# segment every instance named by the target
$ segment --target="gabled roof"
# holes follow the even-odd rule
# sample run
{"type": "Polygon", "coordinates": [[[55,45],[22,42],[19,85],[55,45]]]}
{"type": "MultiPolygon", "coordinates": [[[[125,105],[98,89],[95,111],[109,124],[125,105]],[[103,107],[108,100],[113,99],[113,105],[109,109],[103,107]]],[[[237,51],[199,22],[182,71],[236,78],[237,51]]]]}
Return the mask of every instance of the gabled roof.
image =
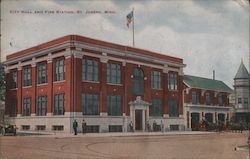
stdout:
{"type": "Polygon", "coordinates": [[[188,87],[193,88],[203,89],[208,90],[212,90],[216,91],[232,93],[233,90],[229,87],[222,81],[216,80],[200,77],[192,76],[188,75],[184,75],[184,82],[188,87]]]}
{"type": "Polygon", "coordinates": [[[241,63],[236,74],[234,79],[248,79],[250,76],[244,64],[243,65],[243,61],[241,61],[241,63]]]}

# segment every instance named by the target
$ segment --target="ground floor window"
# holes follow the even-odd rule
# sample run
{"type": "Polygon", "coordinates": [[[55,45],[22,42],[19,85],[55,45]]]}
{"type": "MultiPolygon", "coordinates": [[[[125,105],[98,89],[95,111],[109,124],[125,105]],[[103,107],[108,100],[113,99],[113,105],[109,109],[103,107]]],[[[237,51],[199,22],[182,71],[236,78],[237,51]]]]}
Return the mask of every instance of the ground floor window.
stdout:
{"type": "Polygon", "coordinates": [[[31,109],[30,111],[31,105],[31,98],[29,97],[23,99],[23,104],[22,115],[25,116],[30,116],[31,114],[31,109]]]}
{"type": "Polygon", "coordinates": [[[117,96],[113,95],[112,97],[111,95],[107,97],[108,114],[108,115],[113,116],[121,116],[122,114],[122,98],[121,96],[117,96]]]}
{"type": "Polygon", "coordinates": [[[22,130],[30,130],[30,125],[22,125],[22,130]]]}
{"type": "Polygon", "coordinates": [[[65,94],[56,94],[54,97],[54,115],[64,115],[65,109],[65,94]]]}
{"type": "Polygon", "coordinates": [[[53,125],[52,128],[52,130],[57,131],[63,131],[64,130],[64,126],[62,125],[53,125]]]}
{"type": "Polygon", "coordinates": [[[44,125],[37,125],[36,128],[36,130],[41,131],[46,130],[46,126],[44,125]]]}
{"type": "Polygon", "coordinates": [[[99,115],[99,96],[96,94],[82,94],[82,111],[83,115],[99,115]]]}
{"type": "Polygon", "coordinates": [[[109,125],[109,132],[122,132],[122,125],[109,125]]]}
{"type": "Polygon", "coordinates": [[[89,133],[99,133],[99,125],[87,125],[86,128],[86,132],[89,133]]]}
{"type": "Polygon", "coordinates": [[[178,102],[175,100],[171,100],[168,102],[169,110],[169,117],[178,117],[179,115],[178,102]]]}
{"type": "Polygon", "coordinates": [[[162,116],[162,100],[160,99],[153,99],[152,101],[152,105],[150,106],[150,110],[149,115],[152,116],[162,116]]]}
{"type": "Polygon", "coordinates": [[[170,130],[173,131],[178,131],[179,129],[179,125],[170,125],[170,130]]]}

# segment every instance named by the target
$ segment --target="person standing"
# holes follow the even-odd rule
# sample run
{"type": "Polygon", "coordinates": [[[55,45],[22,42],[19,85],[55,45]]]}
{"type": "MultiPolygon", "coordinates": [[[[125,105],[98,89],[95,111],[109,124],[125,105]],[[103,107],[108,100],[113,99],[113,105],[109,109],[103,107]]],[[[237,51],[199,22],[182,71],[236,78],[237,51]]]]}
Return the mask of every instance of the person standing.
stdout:
{"type": "Polygon", "coordinates": [[[78,124],[76,120],[75,119],[73,123],[74,135],[77,135],[77,130],[78,124]]]}
{"type": "Polygon", "coordinates": [[[82,125],[82,132],[83,134],[86,133],[86,123],[84,119],[83,118],[82,125]]]}
{"type": "Polygon", "coordinates": [[[161,121],[161,125],[160,125],[161,127],[161,131],[163,134],[164,130],[164,125],[162,119],[161,121]]]}

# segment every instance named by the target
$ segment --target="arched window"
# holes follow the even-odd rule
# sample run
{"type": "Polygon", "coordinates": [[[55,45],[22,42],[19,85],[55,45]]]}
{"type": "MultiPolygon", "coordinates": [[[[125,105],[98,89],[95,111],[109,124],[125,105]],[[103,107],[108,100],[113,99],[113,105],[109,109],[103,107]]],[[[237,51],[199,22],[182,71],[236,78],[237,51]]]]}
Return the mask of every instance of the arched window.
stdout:
{"type": "Polygon", "coordinates": [[[135,95],[144,95],[144,75],[142,69],[138,68],[135,68],[133,72],[133,78],[134,76],[133,80],[134,78],[133,83],[133,91],[135,95]]]}

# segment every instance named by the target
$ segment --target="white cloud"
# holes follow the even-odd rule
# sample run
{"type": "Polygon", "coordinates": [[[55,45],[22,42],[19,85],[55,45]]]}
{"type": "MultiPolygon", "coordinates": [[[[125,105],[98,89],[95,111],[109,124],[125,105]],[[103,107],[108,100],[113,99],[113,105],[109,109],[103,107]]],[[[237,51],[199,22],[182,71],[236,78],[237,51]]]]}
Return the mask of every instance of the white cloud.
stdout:
{"type": "Polygon", "coordinates": [[[132,45],[132,31],[126,27],[126,16],[134,6],[135,12],[135,33],[136,47],[146,49],[173,56],[181,57],[187,65],[184,72],[198,76],[212,77],[212,70],[216,69],[217,79],[225,80],[228,84],[232,84],[233,78],[238,68],[241,58],[248,64],[249,40],[249,31],[247,26],[249,19],[248,14],[238,5],[233,2],[225,1],[221,1],[215,6],[209,2],[199,1],[147,1],[143,3],[139,1],[121,2],[113,1],[35,1],[30,0],[28,4],[24,1],[3,1],[1,13],[3,18],[2,28],[2,39],[1,43],[2,58],[8,54],[69,34],[78,34],[102,40],[128,45],[132,45]],[[64,14],[54,15],[42,14],[38,15],[32,14],[10,14],[8,10],[16,10],[14,9],[53,10],[80,10],[84,11],[89,10],[109,10],[117,12],[111,15],[99,14],[76,14],[70,15],[64,14]],[[9,45],[11,41],[12,47],[9,45]]]}

